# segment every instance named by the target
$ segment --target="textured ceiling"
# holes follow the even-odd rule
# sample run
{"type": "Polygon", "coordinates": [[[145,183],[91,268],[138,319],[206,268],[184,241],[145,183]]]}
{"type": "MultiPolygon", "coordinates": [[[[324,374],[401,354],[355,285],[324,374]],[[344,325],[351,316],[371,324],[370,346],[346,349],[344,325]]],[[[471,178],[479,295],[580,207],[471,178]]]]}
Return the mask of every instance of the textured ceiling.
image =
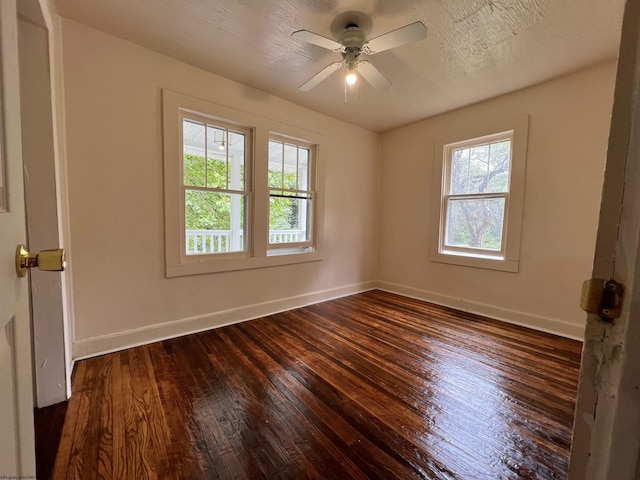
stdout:
{"type": "Polygon", "coordinates": [[[615,59],[618,48],[624,0],[213,0],[55,0],[59,14],[196,66],[354,124],[380,132],[615,59]],[[380,92],[365,84],[360,84],[359,95],[351,95],[346,104],[342,76],[336,73],[310,92],[300,92],[298,87],[328,64],[340,60],[340,55],[317,46],[294,41],[290,36],[293,31],[306,29],[331,38],[333,20],[349,11],[362,12],[372,38],[420,19],[429,29],[427,40],[393,49],[367,58],[393,83],[391,89],[380,92]]]}

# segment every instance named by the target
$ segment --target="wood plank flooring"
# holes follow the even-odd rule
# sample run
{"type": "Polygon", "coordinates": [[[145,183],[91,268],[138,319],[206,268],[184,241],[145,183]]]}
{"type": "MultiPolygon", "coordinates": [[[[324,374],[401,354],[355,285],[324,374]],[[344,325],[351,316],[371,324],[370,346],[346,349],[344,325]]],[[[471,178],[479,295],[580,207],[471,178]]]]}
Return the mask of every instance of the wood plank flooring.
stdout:
{"type": "Polygon", "coordinates": [[[404,478],[449,479],[554,479],[566,476],[581,349],[581,343],[375,290],[244,323],[85,360],[78,363],[53,475],[53,479],[327,479],[404,478]]]}
{"type": "Polygon", "coordinates": [[[68,402],[63,402],[46,407],[34,409],[35,431],[36,465],[36,478],[45,480],[51,478],[61,434],[65,419],[68,402]]]}

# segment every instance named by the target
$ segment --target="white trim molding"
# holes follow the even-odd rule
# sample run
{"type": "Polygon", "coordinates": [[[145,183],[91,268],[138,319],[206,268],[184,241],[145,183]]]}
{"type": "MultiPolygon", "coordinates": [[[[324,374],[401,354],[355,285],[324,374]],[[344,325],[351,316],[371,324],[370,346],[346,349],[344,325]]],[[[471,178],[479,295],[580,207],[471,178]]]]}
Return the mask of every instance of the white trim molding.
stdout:
{"type": "Polygon", "coordinates": [[[381,290],[456,309],[464,312],[471,313],[512,324],[580,341],[584,340],[584,325],[577,325],[563,320],[535,315],[529,313],[512,310],[441,294],[404,285],[389,282],[379,281],[376,287],[381,290]]]}
{"type": "Polygon", "coordinates": [[[190,96],[164,89],[162,93],[163,121],[163,143],[165,254],[165,274],[167,278],[191,275],[252,269],[322,260],[324,205],[324,164],[320,158],[320,147],[324,138],[322,134],[190,96]],[[183,141],[183,120],[188,118],[210,120],[221,125],[236,125],[253,138],[247,148],[246,171],[250,173],[242,192],[247,198],[246,213],[248,220],[245,230],[246,249],[240,252],[217,254],[185,255],[184,187],[182,169],[183,141]],[[277,132],[277,136],[300,140],[314,146],[313,173],[314,195],[313,206],[313,241],[302,250],[282,250],[279,255],[269,255],[269,200],[268,174],[269,140],[277,132]]]}
{"type": "Polygon", "coordinates": [[[159,324],[78,340],[73,343],[73,357],[75,361],[121,350],[229,325],[255,319],[293,309],[374,289],[376,289],[376,281],[370,281],[269,301],[240,307],[176,320],[159,324]]]}
{"type": "MultiPolygon", "coordinates": [[[[432,229],[430,249],[430,260],[436,262],[517,273],[519,269],[520,245],[524,199],[525,177],[528,142],[529,115],[506,116],[496,121],[489,121],[463,129],[441,133],[434,144],[432,215],[432,229]],[[493,143],[507,138],[511,144],[509,186],[507,192],[499,192],[504,198],[504,220],[502,232],[502,244],[501,251],[493,253],[487,250],[445,246],[445,239],[447,198],[452,196],[448,185],[450,181],[451,157],[453,151],[464,146],[471,146],[484,143],[493,143]]],[[[484,191],[477,196],[487,196],[484,191]]]]}

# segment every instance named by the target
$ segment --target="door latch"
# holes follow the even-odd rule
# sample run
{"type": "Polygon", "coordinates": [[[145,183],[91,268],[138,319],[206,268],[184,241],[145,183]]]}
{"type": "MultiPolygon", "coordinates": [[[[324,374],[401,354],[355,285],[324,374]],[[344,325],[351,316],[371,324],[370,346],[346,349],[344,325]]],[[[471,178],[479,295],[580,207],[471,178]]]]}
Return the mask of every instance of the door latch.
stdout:
{"type": "Polygon", "coordinates": [[[613,324],[615,319],[619,317],[621,313],[624,289],[623,285],[613,280],[593,279],[584,281],[582,287],[580,307],[588,313],[598,314],[604,322],[613,324]]]}

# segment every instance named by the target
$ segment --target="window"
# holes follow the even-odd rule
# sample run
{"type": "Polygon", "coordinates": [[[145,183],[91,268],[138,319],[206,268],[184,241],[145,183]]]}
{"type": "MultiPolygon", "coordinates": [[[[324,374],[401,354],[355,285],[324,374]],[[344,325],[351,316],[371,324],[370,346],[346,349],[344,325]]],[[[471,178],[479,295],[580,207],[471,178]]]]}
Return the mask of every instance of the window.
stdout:
{"type": "Polygon", "coordinates": [[[504,258],[504,214],[508,204],[509,183],[511,160],[511,131],[503,134],[445,146],[445,190],[442,203],[444,230],[440,250],[479,255],[489,255],[504,258]]]}
{"type": "Polygon", "coordinates": [[[516,128],[466,140],[441,144],[442,158],[441,170],[437,173],[441,185],[437,192],[437,238],[432,249],[431,259],[435,261],[510,271],[518,271],[519,241],[524,183],[524,164],[526,156],[526,122],[520,119],[516,128]]]}
{"type": "Polygon", "coordinates": [[[269,247],[275,254],[281,249],[312,249],[313,192],[312,187],[313,183],[312,168],[313,147],[308,144],[272,136],[269,141],[268,180],[269,192],[269,247]]]}
{"type": "Polygon", "coordinates": [[[192,114],[183,113],[182,126],[183,161],[182,168],[184,208],[185,255],[221,254],[247,251],[247,239],[248,201],[250,193],[246,188],[247,184],[246,152],[250,151],[250,130],[225,124],[219,121],[214,122],[192,114]]]}
{"type": "Polygon", "coordinates": [[[261,115],[256,115],[163,89],[162,97],[164,165],[165,275],[169,277],[232,271],[317,261],[322,259],[323,196],[319,181],[322,177],[318,152],[322,137],[316,133],[276,121],[261,115]]]}

